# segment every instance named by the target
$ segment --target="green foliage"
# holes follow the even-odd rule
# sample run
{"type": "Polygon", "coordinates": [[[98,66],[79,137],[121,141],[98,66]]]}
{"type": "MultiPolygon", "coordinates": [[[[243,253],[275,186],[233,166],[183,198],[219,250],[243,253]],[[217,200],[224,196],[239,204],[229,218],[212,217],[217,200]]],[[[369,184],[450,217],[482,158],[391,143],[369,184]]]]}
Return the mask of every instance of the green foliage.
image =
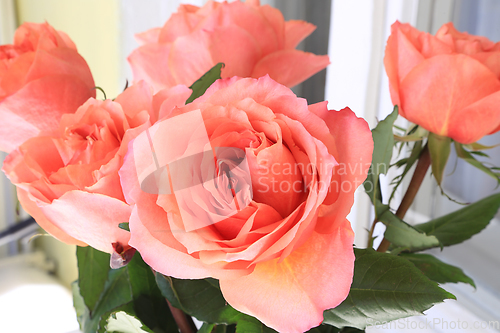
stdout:
{"type": "Polygon", "coordinates": [[[414,251],[440,246],[439,240],[434,235],[427,235],[423,232],[416,229],[402,220],[389,210],[389,206],[377,202],[376,205],[377,209],[376,210],[379,215],[377,217],[379,221],[383,222],[386,226],[386,230],[383,236],[394,245],[407,248],[414,251]]]}
{"type": "Polygon", "coordinates": [[[372,135],[374,142],[374,149],[372,157],[372,164],[369,169],[368,176],[364,183],[364,187],[373,204],[378,201],[382,202],[382,199],[380,189],[379,178],[380,174],[386,174],[391,161],[394,142],[394,138],[392,132],[393,125],[398,115],[398,108],[396,106],[391,114],[381,121],[378,124],[372,131],[372,135]]]}
{"type": "Polygon", "coordinates": [[[195,317],[199,320],[207,323],[229,325],[236,324],[236,332],[276,332],[261,323],[255,318],[239,312],[226,303],[220,290],[218,281],[210,278],[197,280],[181,279],[177,279],[156,273],[156,281],[164,297],[166,297],[172,305],[195,317]]]}
{"type": "MultiPolygon", "coordinates": [[[[482,171],[493,178],[497,181],[497,185],[500,184],[500,173],[493,171],[496,168],[489,168],[475,158],[473,155],[483,156],[484,158],[489,156],[477,150],[473,150],[470,152],[467,151],[461,143],[455,142],[454,146],[458,157],[482,171]]],[[[484,147],[483,150],[492,148],[494,147],[481,146],[477,147],[478,143],[473,147],[479,148],[484,147]]]]}
{"type": "Polygon", "coordinates": [[[447,137],[440,136],[430,132],[428,139],[428,145],[429,151],[431,158],[431,164],[432,172],[439,186],[441,186],[444,170],[448,159],[450,154],[451,139],[447,137]]]}
{"type": "Polygon", "coordinates": [[[434,282],[430,280],[410,262],[403,258],[389,254],[376,252],[371,249],[355,249],[356,257],[353,282],[348,296],[345,301],[335,308],[324,312],[324,323],[339,327],[349,326],[362,329],[376,321],[390,321],[420,314],[435,304],[441,302],[445,299],[456,299],[453,295],[442,289],[434,282]]]}
{"type": "Polygon", "coordinates": [[[77,247],[78,272],[79,271],[78,287],[81,294],[85,296],[84,302],[89,311],[93,311],[106,282],[110,268],[110,263],[109,254],[98,251],[90,247],[77,247]]]}
{"type": "Polygon", "coordinates": [[[186,104],[190,103],[196,99],[204,94],[205,92],[216,80],[221,78],[221,71],[224,66],[224,63],[218,63],[213,67],[199,79],[190,86],[189,88],[193,91],[189,98],[187,99],[186,104]]]}
{"type": "Polygon", "coordinates": [[[391,202],[395,194],[397,189],[401,184],[404,178],[418,159],[424,147],[422,140],[414,143],[411,153],[409,157],[401,160],[400,159],[401,163],[395,162],[398,167],[406,166],[401,174],[394,178],[391,184],[394,185],[393,190],[389,199],[389,203],[391,202]]]}
{"type": "Polygon", "coordinates": [[[119,223],[119,228],[130,232],[129,223],[127,222],[122,222],[124,223],[119,223]]]}
{"type": "MultiPolygon", "coordinates": [[[[127,266],[115,270],[109,269],[110,255],[88,247],[84,248],[78,247],[77,253],[79,272],[79,281],[73,285],[74,304],[81,330],[85,333],[106,332],[106,326],[110,320],[115,324],[119,324],[108,318],[116,313],[123,312],[135,318],[134,325],[139,321],[142,325],[141,329],[146,332],[171,333],[177,332],[177,327],[166,302],[156,285],[155,278],[150,268],[143,261],[137,252],[127,266]]],[[[131,320],[122,318],[119,325],[131,320]]]]}
{"type": "Polygon", "coordinates": [[[422,224],[416,225],[415,228],[429,235],[435,236],[443,246],[448,246],[460,243],[478,233],[486,227],[493,218],[500,207],[500,194],[495,194],[467,206],[459,210],[444,216],[422,224]]]}
{"type": "Polygon", "coordinates": [[[426,276],[431,280],[440,283],[456,283],[461,282],[469,284],[475,288],[477,288],[473,280],[463,272],[463,270],[457,267],[445,263],[433,256],[429,254],[403,253],[399,255],[411,262],[426,276]]]}

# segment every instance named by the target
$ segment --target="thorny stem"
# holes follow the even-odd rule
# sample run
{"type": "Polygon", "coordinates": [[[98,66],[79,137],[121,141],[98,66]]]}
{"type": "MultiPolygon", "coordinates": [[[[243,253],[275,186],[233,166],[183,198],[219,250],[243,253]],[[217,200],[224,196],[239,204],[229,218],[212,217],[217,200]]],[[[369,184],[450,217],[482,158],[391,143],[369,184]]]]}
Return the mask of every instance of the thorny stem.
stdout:
{"type": "Polygon", "coordinates": [[[197,329],[191,317],[189,316],[181,310],[172,306],[170,302],[167,299],[167,302],[173,317],[181,333],[193,333],[197,332],[197,329]]]}
{"type": "MultiPolygon", "coordinates": [[[[410,207],[413,202],[416,195],[424,179],[428,169],[431,164],[431,160],[429,150],[427,144],[422,151],[419,158],[415,171],[410,182],[409,186],[395,215],[402,219],[403,219],[406,213],[410,207]]],[[[391,244],[385,237],[380,244],[377,250],[379,252],[386,252],[391,244]]]]}

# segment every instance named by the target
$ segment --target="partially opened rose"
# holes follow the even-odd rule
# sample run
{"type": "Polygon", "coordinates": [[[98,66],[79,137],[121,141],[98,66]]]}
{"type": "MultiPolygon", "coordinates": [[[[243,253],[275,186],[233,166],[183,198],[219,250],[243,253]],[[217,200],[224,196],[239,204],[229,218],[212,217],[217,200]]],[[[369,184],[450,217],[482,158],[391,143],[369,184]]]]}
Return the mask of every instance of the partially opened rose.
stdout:
{"type": "Polygon", "coordinates": [[[500,57],[500,43],[494,43],[483,37],[458,32],[451,23],[444,24],[434,36],[417,30],[409,25],[397,22],[392,25],[391,34],[387,43],[384,62],[390,85],[390,90],[393,103],[400,106],[399,113],[407,119],[438,135],[449,137],[461,143],[466,144],[475,142],[484,136],[500,130],[500,57]]]}
{"type": "Polygon", "coordinates": [[[238,310],[256,317],[279,332],[301,332],[322,323],[324,310],[339,305],[348,294],[353,277],[353,232],[346,218],[353,203],[354,192],[366,177],[371,160],[373,141],[367,123],[349,110],[329,111],[325,102],[308,106],[306,101],[295,96],[291,90],[267,77],[258,79],[244,78],[221,79],[215,82],[204,95],[187,105],[179,108],[131,141],[120,175],[126,201],[135,203],[130,220],[131,238],[129,244],[137,249],[152,268],[166,275],[188,279],[212,277],[219,279],[222,292],[228,303],[238,310]]]}
{"type": "Polygon", "coordinates": [[[133,71],[134,80],[144,80],[153,85],[156,90],[180,84],[190,85],[216,64],[220,62],[226,63],[222,73],[222,78],[236,76],[257,78],[267,74],[280,83],[291,87],[303,81],[324,68],[330,63],[327,55],[321,56],[296,50],[296,46],[315,29],[315,25],[302,21],[294,20],[285,22],[280,11],[269,6],[260,6],[259,0],[242,2],[236,1],[230,3],[209,1],[201,8],[191,5],[181,5],[176,13],[172,15],[162,28],[156,28],[137,35],[138,41],[143,45],[131,53],[128,59],[133,71]]]}
{"type": "Polygon", "coordinates": [[[73,114],[63,114],[58,132],[50,136],[39,136],[28,140],[6,158],[3,169],[7,176],[17,187],[19,199],[24,209],[49,233],[64,242],[81,245],[88,245],[105,252],[122,252],[128,249],[129,232],[118,228],[119,223],[128,222],[131,210],[130,206],[125,202],[118,175],[130,139],[149,126],[161,115],[170,111],[174,106],[183,104],[191,92],[187,87],[179,86],[153,96],[151,88],[143,82],[129,88],[113,101],[109,100],[103,101],[90,99],[73,114]]]}
{"type": "Polygon", "coordinates": [[[9,152],[28,139],[42,133],[49,133],[58,128],[62,114],[73,112],[89,98],[95,96],[94,83],[89,67],[85,61],[78,53],[74,44],[65,33],[57,31],[48,24],[23,23],[16,31],[13,45],[0,45],[0,116],[2,120],[0,124],[0,150],[9,152]]]}

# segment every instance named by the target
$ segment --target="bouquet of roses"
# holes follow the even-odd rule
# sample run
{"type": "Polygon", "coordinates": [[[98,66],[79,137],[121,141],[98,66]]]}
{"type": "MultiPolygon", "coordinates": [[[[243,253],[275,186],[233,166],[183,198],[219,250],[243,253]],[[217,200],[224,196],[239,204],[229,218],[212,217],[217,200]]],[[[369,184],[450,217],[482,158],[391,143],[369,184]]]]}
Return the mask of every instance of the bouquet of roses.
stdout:
{"type": "Polygon", "coordinates": [[[499,173],[475,158],[479,151],[490,148],[477,143],[483,136],[500,130],[499,44],[455,30],[450,23],[433,36],[396,21],[387,44],[385,62],[395,111],[370,132],[367,123],[348,108],[338,111],[328,110],[326,102],[310,105],[288,89],[328,66],[329,58],[296,50],[296,46],[316,28],[304,21],[285,21],[280,11],[255,1],[225,3],[209,1],[202,8],[184,4],[163,26],[138,35],[141,46],[128,57],[134,76],[133,83],[114,99],[96,100],[96,88],[89,68],[68,36],[46,24],[23,24],[16,32],[13,45],[0,46],[0,148],[9,154],[2,169],[16,186],[19,202],[44,230],[64,242],[77,245],[79,279],[73,285],[75,307],[82,332],[307,332],[362,332],[371,321],[388,321],[415,315],[454,295],[440,288],[437,283],[473,281],[459,269],[419,251],[460,243],[484,229],[500,207],[500,195],[493,195],[440,218],[413,227],[402,220],[430,166],[439,186],[452,144],[459,156],[499,181],[499,173]],[[347,217],[354,202],[354,192],[362,183],[375,208],[375,224],[381,222],[387,227],[378,251],[372,249],[372,236],[368,248],[353,247],[354,235],[347,217]],[[405,196],[395,213],[382,195],[379,177],[394,165],[404,170],[394,181],[396,189],[416,165],[405,196]],[[393,125],[398,114],[415,124],[393,134],[393,125]],[[391,163],[393,148],[410,151],[409,156],[391,163]]]}

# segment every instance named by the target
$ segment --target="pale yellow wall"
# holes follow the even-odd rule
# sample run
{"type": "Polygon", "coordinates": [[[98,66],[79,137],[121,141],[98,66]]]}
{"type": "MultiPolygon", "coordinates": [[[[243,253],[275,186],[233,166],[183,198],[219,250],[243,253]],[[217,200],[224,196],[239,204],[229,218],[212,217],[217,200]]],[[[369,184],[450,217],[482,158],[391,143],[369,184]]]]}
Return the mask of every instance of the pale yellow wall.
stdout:
{"type": "MultiPolygon", "coordinates": [[[[109,98],[114,98],[125,87],[125,82],[120,82],[120,36],[119,32],[120,26],[120,20],[119,0],[16,0],[19,23],[28,22],[42,22],[46,21],[57,29],[66,32],[75,43],[81,55],[85,58],[91,69],[96,85],[102,87],[109,98]]],[[[102,99],[102,95],[98,93],[97,97],[102,99]]]]}

